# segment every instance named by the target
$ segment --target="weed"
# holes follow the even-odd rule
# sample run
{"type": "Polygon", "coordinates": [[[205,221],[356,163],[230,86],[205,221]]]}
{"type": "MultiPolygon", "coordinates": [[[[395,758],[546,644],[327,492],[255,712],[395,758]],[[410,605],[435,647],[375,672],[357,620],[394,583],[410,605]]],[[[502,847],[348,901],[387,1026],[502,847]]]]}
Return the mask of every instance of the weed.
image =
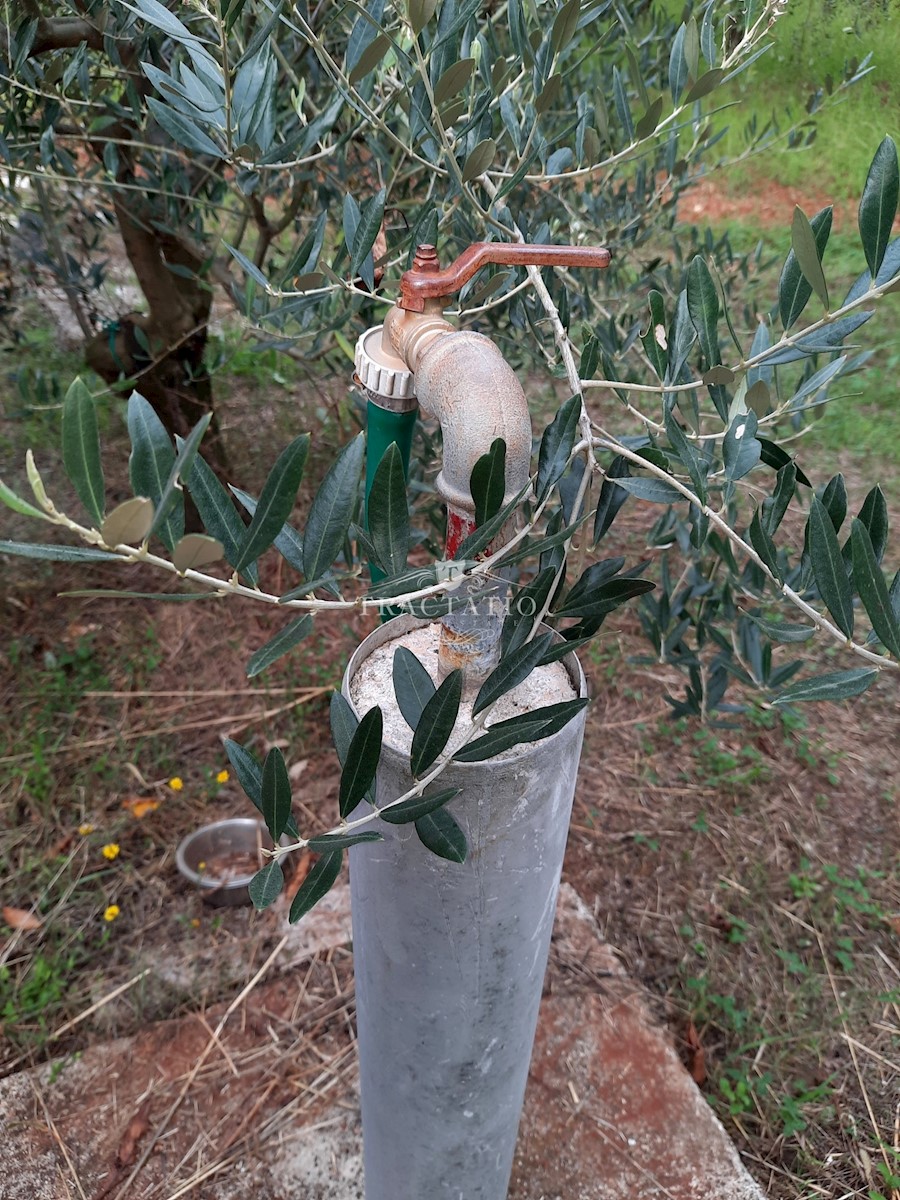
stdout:
{"type": "MultiPolygon", "coordinates": [[[[782,1096],[777,1106],[777,1115],[781,1125],[781,1131],[784,1137],[791,1138],[808,1127],[807,1113],[803,1110],[810,1106],[819,1104],[833,1094],[833,1082],[829,1080],[812,1086],[797,1083],[789,1094],[782,1096]]],[[[829,1108],[821,1117],[827,1120],[833,1115],[833,1109],[829,1108]]]]}

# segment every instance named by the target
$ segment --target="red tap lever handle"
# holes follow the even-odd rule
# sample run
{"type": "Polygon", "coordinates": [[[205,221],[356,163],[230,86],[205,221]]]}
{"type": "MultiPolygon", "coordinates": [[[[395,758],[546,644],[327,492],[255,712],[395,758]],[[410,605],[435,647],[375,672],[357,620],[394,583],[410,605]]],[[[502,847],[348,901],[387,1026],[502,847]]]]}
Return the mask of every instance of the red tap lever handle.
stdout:
{"type": "Polygon", "coordinates": [[[452,264],[442,270],[434,246],[425,244],[418,246],[412,268],[402,275],[400,307],[408,311],[423,312],[426,299],[450,297],[455,294],[485,264],[521,266],[553,266],[606,268],[610,261],[610,251],[604,248],[491,242],[471,244],[452,264]]]}

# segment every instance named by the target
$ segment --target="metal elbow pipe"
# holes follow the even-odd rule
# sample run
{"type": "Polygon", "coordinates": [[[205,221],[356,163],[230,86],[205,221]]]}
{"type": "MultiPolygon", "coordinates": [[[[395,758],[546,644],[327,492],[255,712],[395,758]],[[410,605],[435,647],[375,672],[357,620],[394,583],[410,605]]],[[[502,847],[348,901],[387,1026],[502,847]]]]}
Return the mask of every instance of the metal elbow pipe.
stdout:
{"type": "MultiPolygon", "coordinates": [[[[422,350],[415,365],[415,390],[422,410],[439,421],[443,440],[443,464],[435,485],[448,507],[446,554],[451,559],[467,535],[475,529],[475,507],[470,484],[473,467],[498,437],[506,443],[505,503],[528,484],[531,447],[531,425],[525,396],[518,379],[496,345],[486,336],[465,330],[436,335],[422,350]]],[[[466,692],[473,692],[498,661],[507,583],[496,578],[489,583],[484,577],[463,586],[454,595],[454,609],[443,617],[439,651],[439,671],[442,677],[454,669],[463,669],[466,692]]],[[[493,548],[503,545],[515,524],[512,518],[494,540],[493,548]]]]}
{"type": "MultiPolygon", "coordinates": [[[[519,380],[491,339],[471,331],[456,331],[437,336],[422,351],[415,368],[416,394],[421,408],[440,423],[443,439],[443,463],[436,486],[449,509],[474,528],[474,504],[470,488],[471,473],[478,459],[487,452],[495,439],[502,438],[506,445],[506,500],[519,492],[528,483],[531,446],[531,426],[526,400],[519,380]]],[[[448,545],[448,553],[455,553],[456,546],[448,545]]]]}
{"type": "MultiPolygon", "coordinates": [[[[452,558],[475,525],[475,504],[471,494],[471,474],[476,463],[499,437],[506,443],[505,503],[528,484],[531,447],[531,426],[525,395],[517,377],[498,348],[488,337],[469,331],[458,331],[442,318],[438,302],[421,313],[394,308],[380,333],[374,330],[369,353],[394,376],[398,369],[413,373],[410,381],[421,408],[441,425],[443,441],[443,464],[435,486],[448,507],[447,557],[452,558]]],[[[483,577],[454,591],[454,610],[441,618],[443,628],[439,652],[440,675],[462,668],[469,691],[492,670],[498,659],[507,584],[496,576],[490,584],[483,577]]],[[[491,543],[495,550],[507,540],[514,523],[512,518],[491,543]]]]}

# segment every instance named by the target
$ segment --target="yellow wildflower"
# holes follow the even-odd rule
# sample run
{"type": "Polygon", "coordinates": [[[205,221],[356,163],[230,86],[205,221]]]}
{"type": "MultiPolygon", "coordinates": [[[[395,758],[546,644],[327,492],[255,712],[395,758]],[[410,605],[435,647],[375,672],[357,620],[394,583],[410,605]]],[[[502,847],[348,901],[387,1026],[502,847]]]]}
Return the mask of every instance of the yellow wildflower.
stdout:
{"type": "Polygon", "coordinates": [[[108,922],[114,921],[120,914],[120,907],[114,904],[109,906],[105,909],[104,916],[104,920],[108,922]]]}
{"type": "Polygon", "coordinates": [[[102,854],[107,860],[112,861],[119,855],[120,851],[119,845],[115,843],[108,843],[102,847],[102,854]]]}
{"type": "Polygon", "coordinates": [[[95,827],[92,823],[84,822],[78,828],[79,835],[84,837],[94,832],[95,827]]]}
{"type": "Polygon", "coordinates": [[[216,776],[216,782],[220,784],[227,783],[230,777],[227,769],[222,769],[216,776]]]}
{"type": "Polygon", "coordinates": [[[184,786],[183,780],[179,777],[175,776],[168,781],[168,786],[175,791],[181,791],[184,786]]]}

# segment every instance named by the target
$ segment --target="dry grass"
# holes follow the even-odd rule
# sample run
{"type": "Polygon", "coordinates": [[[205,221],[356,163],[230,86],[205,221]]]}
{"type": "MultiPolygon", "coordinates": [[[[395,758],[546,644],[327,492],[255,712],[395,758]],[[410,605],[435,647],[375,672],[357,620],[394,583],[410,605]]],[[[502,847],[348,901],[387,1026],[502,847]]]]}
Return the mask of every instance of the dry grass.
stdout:
{"type": "Polygon", "coordinates": [[[605,934],[681,1036],[687,1064],[705,1075],[704,1089],[770,1197],[892,1195],[877,1169],[896,1172],[900,1019],[900,886],[898,826],[900,689],[888,685],[858,704],[811,713],[806,728],[760,709],[732,730],[705,731],[660,715],[659,696],[677,683],[674,675],[622,665],[642,648],[631,620],[624,618],[616,641],[598,655],[591,673],[598,697],[589,724],[566,872],[594,909],[605,934]]]}

